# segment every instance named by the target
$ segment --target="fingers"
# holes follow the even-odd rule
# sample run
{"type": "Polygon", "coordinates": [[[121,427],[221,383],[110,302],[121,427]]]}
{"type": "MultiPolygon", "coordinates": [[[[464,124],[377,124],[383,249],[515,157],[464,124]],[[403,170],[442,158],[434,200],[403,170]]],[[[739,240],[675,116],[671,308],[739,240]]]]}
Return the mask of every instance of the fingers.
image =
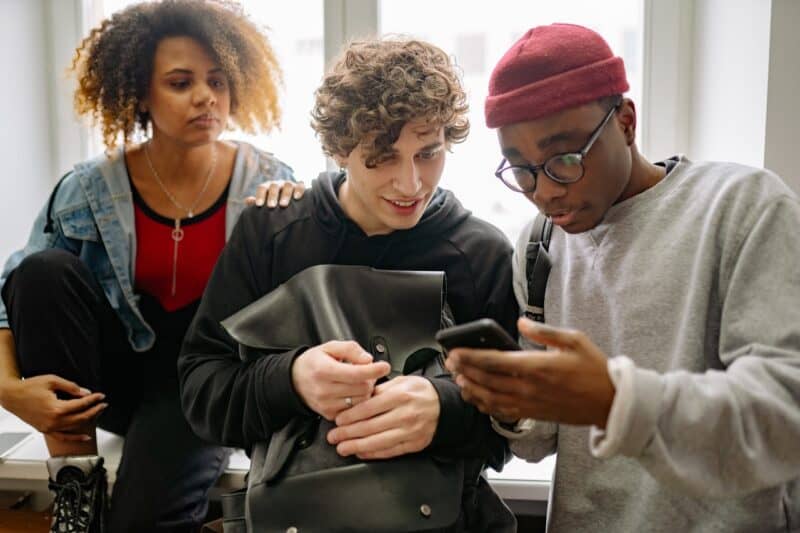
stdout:
{"type": "Polygon", "coordinates": [[[356,365],[350,365],[337,362],[332,362],[333,368],[328,372],[321,372],[333,382],[348,384],[354,384],[362,382],[369,382],[373,384],[379,379],[389,374],[391,367],[387,362],[381,361],[375,363],[356,365]]]}
{"type": "Polygon", "coordinates": [[[348,440],[360,438],[386,431],[393,428],[398,425],[396,418],[391,413],[387,413],[387,409],[383,409],[378,416],[373,415],[369,416],[357,415],[358,419],[352,416],[346,417],[346,413],[355,410],[358,406],[352,408],[341,412],[336,418],[337,427],[329,431],[327,438],[331,444],[335,444],[348,440]],[[340,420],[345,420],[345,423],[340,424],[340,420]],[[352,418],[353,422],[346,422],[352,418]]]}
{"type": "Polygon", "coordinates": [[[497,415],[501,418],[508,419],[520,419],[519,398],[503,392],[498,392],[490,390],[470,380],[461,374],[457,379],[457,383],[461,388],[461,395],[464,400],[476,406],[481,412],[492,415],[497,415]]]}
{"type": "Polygon", "coordinates": [[[356,364],[367,364],[373,361],[372,355],[361,347],[356,341],[330,341],[320,346],[324,351],[336,360],[356,364]]]}
{"type": "Polygon", "coordinates": [[[92,421],[104,410],[108,407],[108,403],[100,403],[81,412],[72,414],[62,417],[60,425],[64,427],[71,427],[80,426],[92,421]]]}
{"type": "Polygon", "coordinates": [[[266,206],[272,208],[278,206],[278,200],[282,186],[283,186],[283,181],[279,182],[271,182],[267,185],[266,206]]]}
{"type": "Polygon", "coordinates": [[[355,406],[368,400],[370,395],[348,395],[321,399],[317,399],[315,405],[312,409],[329,421],[334,421],[337,416],[342,412],[355,408],[355,406]]]}
{"type": "Polygon", "coordinates": [[[46,378],[51,389],[65,392],[73,396],[82,397],[92,394],[89,390],[81,387],[77,384],[73,382],[56,375],[47,375],[46,378]]]}
{"type": "Polygon", "coordinates": [[[275,207],[277,204],[278,191],[285,181],[274,181],[264,182],[258,185],[255,194],[255,196],[249,197],[245,200],[248,205],[255,205],[261,208],[266,203],[269,208],[275,207]]]}
{"type": "Polygon", "coordinates": [[[558,328],[541,323],[533,321],[522,316],[518,321],[518,328],[520,333],[528,339],[536,343],[554,347],[570,349],[575,348],[582,344],[586,340],[585,335],[578,331],[562,328],[558,328]]]}
{"type": "Polygon", "coordinates": [[[453,372],[460,373],[471,367],[487,373],[503,374],[513,376],[518,376],[536,366],[541,356],[548,356],[547,352],[505,352],[493,350],[479,350],[463,348],[457,348],[450,352],[445,363],[446,367],[453,372]]]}
{"type": "Polygon", "coordinates": [[[349,397],[355,406],[355,398],[360,397],[368,397],[372,395],[374,384],[370,382],[342,383],[334,382],[325,385],[325,390],[320,396],[321,400],[326,401],[335,401],[343,405],[347,403],[345,399],[349,397]]]}
{"type": "Polygon", "coordinates": [[[407,441],[407,434],[401,429],[397,428],[364,437],[341,442],[336,446],[338,454],[345,457],[353,455],[373,457],[378,458],[385,458],[412,452],[417,450],[412,450],[407,441]]]}
{"type": "Polygon", "coordinates": [[[295,183],[286,181],[280,188],[279,197],[279,204],[283,207],[288,206],[289,202],[294,198],[295,200],[301,198],[304,192],[304,183],[295,183]]]}
{"type": "Polygon", "coordinates": [[[389,374],[391,367],[386,361],[372,362],[372,356],[361,348],[357,343],[350,341],[332,341],[319,347],[333,359],[330,364],[321,370],[322,377],[341,383],[355,383],[365,381],[373,382],[389,374]]]}
{"type": "Polygon", "coordinates": [[[306,190],[305,183],[301,181],[293,184],[293,199],[298,200],[302,198],[306,190]]]}
{"type": "Polygon", "coordinates": [[[105,399],[105,395],[101,393],[95,393],[76,399],[60,401],[59,407],[62,414],[78,413],[84,411],[99,402],[105,399]]]}
{"type": "Polygon", "coordinates": [[[294,182],[283,180],[276,180],[262,183],[257,188],[255,196],[249,197],[245,200],[248,205],[256,205],[260,207],[266,204],[270,209],[279,206],[286,207],[292,199],[299,200],[304,195],[306,188],[303,182],[294,182]]]}
{"type": "Polygon", "coordinates": [[[525,388],[526,382],[509,373],[506,374],[486,371],[478,366],[466,365],[461,368],[459,375],[455,379],[456,383],[459,383],[459,378],[463,376],[471,382],[480,384],[482,387],[495,392],[519,391],[525,388]]]}
{"type": "MultiPolygon", "coordinates": [[[[366,401],[359,405],[340,413],[336,418],[337,426],[345,426],[353,424],[360,421],[370,420],[379,415],[391,411],[400,405],[410,402],[411,398],[407,395],[403,395],[399,389],[397,395],[389,392],[393,383],[399,383],[402,379],[398,377],[375,388],[374,395],[366,401]]],[[[374,431],[379,431],[387,428],[379,427],[373,424],[370,428],[374,431]]]]}
{"type": "MultiPolygon", "coordinates": [[[[372,452],[359,452],[355,454],[359,459],[366,460],[388,459],[420,451],[425,447],[417,447],[414,443],[408,442],[402,442],[394,446],[376,451],[372,452]]],[[[345,446],[341,445],[345,451],[347,451],[345,446]]]]}

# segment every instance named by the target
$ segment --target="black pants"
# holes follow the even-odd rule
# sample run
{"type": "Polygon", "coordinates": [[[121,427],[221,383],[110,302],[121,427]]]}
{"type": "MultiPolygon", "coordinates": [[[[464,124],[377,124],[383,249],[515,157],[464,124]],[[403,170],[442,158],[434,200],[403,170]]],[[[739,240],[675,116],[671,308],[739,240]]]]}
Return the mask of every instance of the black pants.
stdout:
{"type": "Polygon", "coordinates": [[[181,411],[176,371],[178,337],[167,343],[172,351],[168,353],[161,338],[149,352],[135,353],[130,346],[121,322],[107,300],[100,286],[83,262],[72,254],[59,250],[48,250],[28,256],[9,276],[2,295],[7,307],[21,371],[25,377],[54,373],[93,391],[104,392],[109,406],[97,420],[100,427],[125,436],[123,452],[112,494],[109,530],[115,533],[130,531],[194,531],[205,517],[209,490],[227,465],[229,450],[206,443],[193,434],[181,411]]]}

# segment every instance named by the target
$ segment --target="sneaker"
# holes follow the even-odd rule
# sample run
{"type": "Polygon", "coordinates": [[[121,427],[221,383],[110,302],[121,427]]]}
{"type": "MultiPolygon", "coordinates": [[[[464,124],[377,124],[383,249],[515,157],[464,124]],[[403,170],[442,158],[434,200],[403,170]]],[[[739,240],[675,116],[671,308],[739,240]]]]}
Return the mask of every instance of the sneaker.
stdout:
{"type": "Polygon", "coordinates": [[[103,458],[95,456],[68,456],[48,458],[47,465],[50,476],[49,487],[55,494],[52,523],[50,533],[102,533],[106,531],[105,525],[107,502],[107,486],[106,471],[103,467],[103,458]]]}

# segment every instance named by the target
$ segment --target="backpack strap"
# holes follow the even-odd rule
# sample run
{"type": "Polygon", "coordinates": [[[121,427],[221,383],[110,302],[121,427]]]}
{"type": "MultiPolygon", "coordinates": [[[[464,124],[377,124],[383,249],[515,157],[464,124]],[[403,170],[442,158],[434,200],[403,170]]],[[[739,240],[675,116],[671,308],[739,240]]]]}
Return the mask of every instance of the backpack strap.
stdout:
{"type": "Polygon", "coordinates": [[[526,272],[528,300],[525,312],[525,317],[538,322],[544,322],[544,303],[546,287],[551,265],[551,261],[548,253],[552,229],[552,221],[540,212],[536,217],[532,226],[526,250],[526,272]]]}

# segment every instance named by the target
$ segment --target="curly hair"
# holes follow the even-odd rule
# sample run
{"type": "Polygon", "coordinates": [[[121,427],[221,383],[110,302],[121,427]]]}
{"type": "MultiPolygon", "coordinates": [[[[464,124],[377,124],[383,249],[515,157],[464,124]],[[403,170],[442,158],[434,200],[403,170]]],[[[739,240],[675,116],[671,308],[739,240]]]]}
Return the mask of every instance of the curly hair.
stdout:
{"type": "Polygon", "coordinates": [[[110,149],[115,145],[121,133],[126,144],[137,127],[146,132],[150,119],[149,114],[139,109],[139,104],[147,95],[151,79],[156,49],[161,39],[180,36],[193,38],[203,45],[228,78],[231,92],[231,118],[245,132],[268,131],[279,124],[278,88],[282,82],[282,74],[274,53],[263,31],[246,17],[239,5],[227,0],[163,0],[135,4],[112,15],[91,31],[76,49],[71,68],[78,81],[74,101],[77,114],[88,116],[96,123],[101,125],[104,143],[110,149]]]}
{"type": "Polygon", "coordinates": [[[360,143],[364,154],[366,167],[373,168],[394,154],[392,145],[396,142],[404,125],[412,120],[420,120],[444,128],[446,144],[462,142],[468,136],[469,128],[467,99],[454,65],[446,53],[434,45],[416,40],[391,38],[381,40],[359,41],[350,43],[315,93],[316,101],[312,113],[312,126],[321,142],[324,153],[330,156],[346,156],[360,143]]]}

